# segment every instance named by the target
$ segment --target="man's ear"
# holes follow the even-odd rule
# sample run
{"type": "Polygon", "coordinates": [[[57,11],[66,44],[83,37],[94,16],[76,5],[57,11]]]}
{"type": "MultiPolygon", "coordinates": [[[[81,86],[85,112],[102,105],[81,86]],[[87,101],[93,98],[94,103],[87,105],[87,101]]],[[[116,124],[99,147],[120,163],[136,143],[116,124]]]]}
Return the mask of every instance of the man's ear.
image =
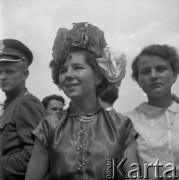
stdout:
{"type": "Polygon", "coordinates": [[[174,74],[173,85],[175,83],[178,77],[178,74],[174,74]]]}
{"type": "Polygon", "coordinates": [[[24,80],[26,80],[29,75],[29,71],[30,70],[26,69],[24,71],[24,80]]]}
{"type": "Polygon", "coordinates": [[[137,81],[138,84],[140,88],[142,88],[140,83],[137,81]]]}

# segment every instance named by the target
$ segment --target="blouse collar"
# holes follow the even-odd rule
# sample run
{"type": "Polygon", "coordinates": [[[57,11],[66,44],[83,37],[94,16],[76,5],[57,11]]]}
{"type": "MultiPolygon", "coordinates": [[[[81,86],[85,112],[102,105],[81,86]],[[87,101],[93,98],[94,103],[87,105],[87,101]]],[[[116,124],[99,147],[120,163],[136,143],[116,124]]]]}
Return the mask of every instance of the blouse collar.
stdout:
{"type": "Polygon", "coordinates": [[[145,114],[150,116],[154,116],[159,114],[165,111],[169,111],[171,112],[178,113],[179,111],[179,104],[175,103],[177,102],[172,102],[172,104],[167,108],[161,108],[150,105],[146,102],[144,102],[140,104],[138,108],[138,109],[144,113],[145,114]]]}

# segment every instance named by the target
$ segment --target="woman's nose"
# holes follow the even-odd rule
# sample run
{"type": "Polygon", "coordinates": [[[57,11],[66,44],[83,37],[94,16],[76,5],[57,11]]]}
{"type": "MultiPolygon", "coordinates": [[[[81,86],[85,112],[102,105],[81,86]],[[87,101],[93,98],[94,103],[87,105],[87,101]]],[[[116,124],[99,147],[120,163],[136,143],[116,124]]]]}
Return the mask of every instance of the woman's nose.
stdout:
{"type": "Polygon", "coordinates": [[[73,70],[70,68],[69,67],[66,73],[66,79],[70,79],[73,78],[73,70]]]}
{"type": "Polygon", "coordinates": [[[152,69],[151,72],[151,79],[155,79],[158,78],[158,74],[155,69],[152,69]]]}

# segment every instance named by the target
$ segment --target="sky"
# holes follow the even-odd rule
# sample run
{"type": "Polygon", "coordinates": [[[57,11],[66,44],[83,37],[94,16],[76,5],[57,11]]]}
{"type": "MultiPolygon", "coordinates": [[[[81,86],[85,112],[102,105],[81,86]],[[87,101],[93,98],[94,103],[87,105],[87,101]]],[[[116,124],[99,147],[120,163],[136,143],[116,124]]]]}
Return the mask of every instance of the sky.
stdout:
{"type": "MultiPolygon", "coordinates": [[[[127,62],[126,75],[122,82],[119,91],[119,97],[114,106],[118,112],[125,113],[123,112],[129,111],[142,102],[147,100],[146,96],[136,82],[133,81],[131,77],[131,64],[136,55],[140,52],[143,47],[153,44],[168,44],[178,49],[179,49],[179,0],[95,0],[43,0],[0,0],[0,39],[7,38],[17,39],[23,42],[32,50],[34,57],[32,65],[29,67],[30,73],[26,83],[29,91],[39,98],[41,100],[46,96],[52,94],[58,94],[64,96],[67,108],[70,100],[53,84],[49,67],[49,63],[52,58],[52,46],[58,29],[62,27],[71,29],[74,22],[88,22],[98,27],[104,31],[106,40],[111,50],[123,52],[127,57],[127,62]]],[[[179,80],[172,86],[172,92],[179,96],[179,80]]],[[[0,102],[3,102],[5,98],[4,93],[0,91],[0,102]]]]}

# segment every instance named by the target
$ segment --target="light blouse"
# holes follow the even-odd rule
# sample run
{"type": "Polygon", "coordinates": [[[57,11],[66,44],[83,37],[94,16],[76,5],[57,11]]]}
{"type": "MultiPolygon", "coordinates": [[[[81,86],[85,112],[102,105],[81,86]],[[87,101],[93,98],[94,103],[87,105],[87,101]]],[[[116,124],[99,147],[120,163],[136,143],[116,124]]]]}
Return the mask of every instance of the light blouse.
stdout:
{"type": "MultiPolygon", "coordinates": [[[[164,172],[168,169],[172,169],[170,163],[174,164],[176,168],[176,174],[179,175],[179,104],[173,102],[171,106],[167,108],[159,108],[149,105],[145,101],[137,107],[132,111],[125,114],[132,120],[134,125],[135,129],[139,134],[137,141],[137,147],[140,165],[143,170],[143,178],[146,172],[146,166],[148,166],[143,164],[145,163],[149,164],[152,163],[152,166],[156,164],[162,164],[163,167],[159,167],[159,172],[158,170],[160,176],[164,177],[164,172]]],[[[154,180],[157,176],[156,172],[155,167],[149,167],[148,171],[150,179],[154,180]]],[[[166,177],[170,175],[168,174],[166,177]]]]}

